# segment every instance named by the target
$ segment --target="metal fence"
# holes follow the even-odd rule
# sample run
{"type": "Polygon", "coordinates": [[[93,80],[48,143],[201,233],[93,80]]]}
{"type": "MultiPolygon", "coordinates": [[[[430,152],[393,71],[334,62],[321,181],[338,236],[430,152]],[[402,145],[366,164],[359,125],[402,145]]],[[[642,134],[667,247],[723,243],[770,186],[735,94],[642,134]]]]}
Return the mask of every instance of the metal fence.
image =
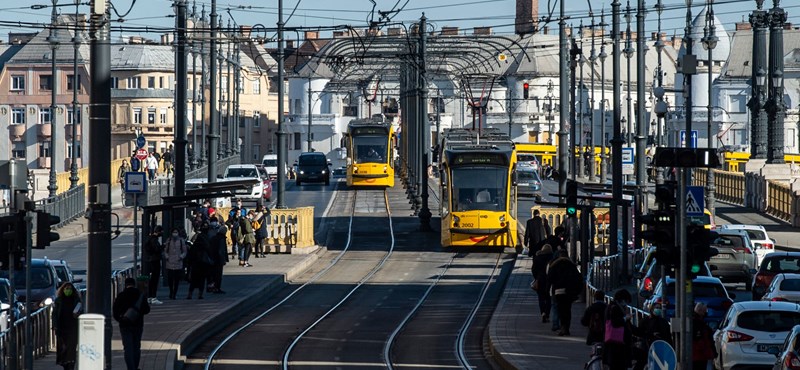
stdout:
{"type": "MultiPolygon", "coordinates": [[[[165,178],[159,178],[149,181],[147,189],[146,201],[140,201],[139,204],[150,206],[163,204],[162,197],[174,195],[174,177],[169,177],[165,178]]],[[[240,163],[240,156],[230,156],[216,161],[217,173],[223,174],[225,169],[230,165],[240,163]]],[[[199,178],[203,178],[207,176],[208,166],[204,166],[192,171],[186,173],[186,179],[199,178]]]]}
{"type": "Polygon", "coordinates": [[[65,225],[84,214],[86,209],[86,197],[84,185],[79,185],[74,188],[68,190],[53,197],[40,200],[36,202],[36,209],[41,210],[56,216],[60,216],[60,223],[53,226],[57,228],[65,225]]]}
{"type": "MultiPolygon", "coordinates": [[[[612,295],[609,294],[616,289],[623,288],[619,285],[622,262],[622,254],[616,254],[611,256],[595,258],[590,265],[586,275],[587,280],[586,285],[588,301],[590,302],[596,291],[601,290],[605,292],[605,301],[608,303],[612,301],[612,295]]],[[[626,306],[627,313],[631,316],[633,325],[638,325],[640,320],[649,315],[649,313],[631,305],[626,306]]],[[[645,256],[643,249],[638,249],[631,252],[629,256],[630,267],[642,262],[645,256]]]]}

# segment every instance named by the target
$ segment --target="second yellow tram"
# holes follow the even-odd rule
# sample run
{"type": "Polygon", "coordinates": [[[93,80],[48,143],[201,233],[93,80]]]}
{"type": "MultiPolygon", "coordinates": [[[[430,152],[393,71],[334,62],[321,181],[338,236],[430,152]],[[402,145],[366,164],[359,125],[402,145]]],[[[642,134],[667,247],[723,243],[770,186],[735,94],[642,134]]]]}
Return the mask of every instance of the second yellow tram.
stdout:
{"type": "Polygon", "coordinates": [[[377,119],[356,119],[349,122],[346,137],[347,154],[346,179],[348,186],[369,187],[393,187],[395,174],[394,163],[394,144],[395,134],[391,122],[387,122],[377,119]]]}

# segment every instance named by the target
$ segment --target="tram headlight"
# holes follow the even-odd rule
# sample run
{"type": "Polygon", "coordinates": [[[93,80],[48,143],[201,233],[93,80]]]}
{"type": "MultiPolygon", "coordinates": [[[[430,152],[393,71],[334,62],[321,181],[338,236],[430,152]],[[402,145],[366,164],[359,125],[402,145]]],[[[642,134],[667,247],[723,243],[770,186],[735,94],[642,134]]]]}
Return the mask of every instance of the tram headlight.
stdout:
{"type": "Polygon", "coordinates": [[[354,166],[353,169],[354,172],[357,172],[358,171],[358,167],[356,166],[354,166]]]}
{"type": "Polygon", "coordinates": [[[387,166],[384,166],[383,169],[384,173],[388,172],[387,171],[387,166]]]}
{"type": "Polygon", "coordinates": [[[326,170],[322,170],[321,173],[322,174],[324,175],[326,172],[326,170]]]}
{"type": "Polygon", "coordinates": [[[454,215],[453,218],[453,222],[454,226],[456,226],[457,227],[460,222],[460,218],[459,217],[454,215]]]}
{"type": "Polygon", "coordinates": [[[506,219],[505,215],[501,215],[499,219],[499,221],[504,222],[506,221],[506,219]]]}

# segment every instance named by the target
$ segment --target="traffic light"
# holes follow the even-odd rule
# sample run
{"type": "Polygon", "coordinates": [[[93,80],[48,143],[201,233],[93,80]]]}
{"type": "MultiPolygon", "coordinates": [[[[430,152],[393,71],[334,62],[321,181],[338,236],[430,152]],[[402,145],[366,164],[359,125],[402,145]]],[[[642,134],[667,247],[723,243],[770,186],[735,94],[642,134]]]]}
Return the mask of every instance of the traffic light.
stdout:
{"type": "Polygon", "coordinates": [[[702,225],[694,224],[687,225],[687,248],[690,261],[690,265],[688,270],[692,279],[696,277],[701,270],[703,264],[718,254],[718,250],[710,245],[719,237],[719,234],[706,228],[702,225]]]}
{"type": "Polygon", "coordinates": [[[0,217],[0,269],[5,270],[9,268],[9,255],[16,242],[17,234],[15,230],[16,224],[16,216],[6,216],[0,217]]]}
{"type": "Polygon", "coordinates": [[[524,84],[523,82],[523,98],[527,100],[528,98],[529,100],[529,83],[525,82],[524,84]]]}
{"type": "Polygon", "coordinates": [[[669,167],[692,168],[700,167],[703,168],[715,168],[720,166],[719,159],[715,149],[711,148],[695,148],[673,147],[657,147],[654,162],[656,167],[669,167]]]}
{"type": "Polygon", "coordinates": [[[666,182],[663,184],[656,186],[655,193],[656,202],[659,206],[659,210],[670,210],[676,204],[675,197],[676,194],[675,189],[675,182],[666,182]]]}
{"type": "Polygon", "coordinates": [[[60,238],[59,234],[51,231],[51,226],[60,223],[60,217],[52,215],[43,211],[37,211],[36,240],[35,249],[43,249],[51,244],[51,242],[59,240],[60,238]]]}
{"type": "Polygon", "coordinates": [[[577,199],[578,185],[576,181],[568,180],[566,184],[566,212],[568,216],[573,217],[577,215],[578,202],[577,199]]]}
{"type": "Polygon", "coordinates": [[[675,243],[675,221],[674,212],[663,210],[658,210],[639,217],[639,222],[648,227],[642,233],[642,239],[649,241],[651,244],[656,246],[656,259],[663,265],[668,266],[677,265],[679,261],[679,255],[675,243]]]}

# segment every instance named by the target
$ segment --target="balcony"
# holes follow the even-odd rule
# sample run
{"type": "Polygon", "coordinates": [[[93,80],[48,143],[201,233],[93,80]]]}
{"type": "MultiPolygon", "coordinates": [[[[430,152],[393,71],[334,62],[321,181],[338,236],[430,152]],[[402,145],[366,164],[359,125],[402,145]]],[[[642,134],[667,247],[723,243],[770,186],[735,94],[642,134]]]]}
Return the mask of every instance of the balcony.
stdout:
{"type": "MultiPolygon", "coordinates": [[[[66,138],[68,139],[72,139],[72,124],[67,124],[66,126],[65,124],[66,138]]],[[[83,125],[79,124],[76,127],[76,139],[80,140],[82,137],[82,126],[83,125]]]]}
{"type": "Polygon", "coordinates": [[[51,158],[49,157],[38,157],[37,159],[37,163],[39,168],[50,168],[51,160],[51,158]]]}
{"type": "Polygon", "coordinates": [[[24,135],[26,130],[26,126],[23,124],[11,124],[13,125],[9,125],[9,136],[12,141],[21,141],[24,139],[24,135]]]}
{"type": "Polygon", "coordinates": [[[42,137],[48,137],[52,136],[52,124],[48,123],[46,124],[38,124],[37,127],[37,135],[41,136],[42,137]]]}

